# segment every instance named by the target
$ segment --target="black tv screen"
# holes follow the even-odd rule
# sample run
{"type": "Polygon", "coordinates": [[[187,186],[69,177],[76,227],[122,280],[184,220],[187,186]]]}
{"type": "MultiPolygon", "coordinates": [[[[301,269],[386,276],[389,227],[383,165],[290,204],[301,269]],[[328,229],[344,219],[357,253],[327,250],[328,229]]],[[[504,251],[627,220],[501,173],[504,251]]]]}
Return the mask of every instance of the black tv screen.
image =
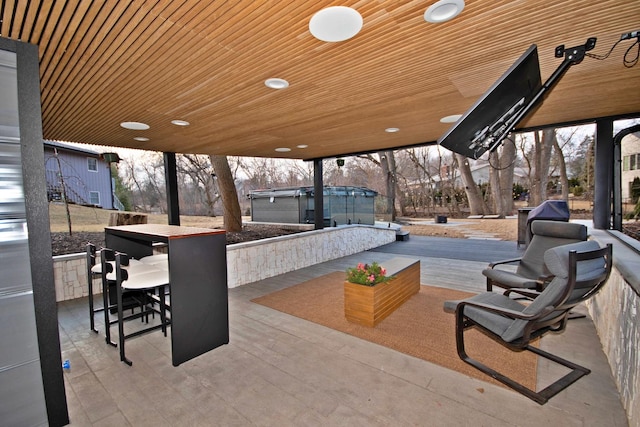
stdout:
{"type": "Polygon", "coordinates": [[[474,159],[478,158],[488,150],[494,150],[523,117],[518,117],[525,107],[529,111],[531,101],[542,87],[537,49],[535,44],[530,46],[527,50],[455,124],[437,140],[438,144],[452,151],[474,159]]]}

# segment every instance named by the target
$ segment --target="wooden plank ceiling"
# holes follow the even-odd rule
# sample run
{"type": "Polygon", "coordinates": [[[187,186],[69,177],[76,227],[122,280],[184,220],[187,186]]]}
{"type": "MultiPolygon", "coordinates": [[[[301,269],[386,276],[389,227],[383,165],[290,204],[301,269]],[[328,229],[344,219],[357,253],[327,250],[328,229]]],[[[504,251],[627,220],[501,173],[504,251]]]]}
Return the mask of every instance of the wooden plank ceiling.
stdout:
{"type": "MultiPolygon", "coordinates": [[[[438,121],[444,116],[463,113],[532,43],[538,44],[543,82],[561,62],[554,55],[554,47],[563,44],[569,47],[584,44],[588,37],[598,37],[595,54],[606,54],[623,33],[640,29],[640,8],[637,0],[515,0],[467,0],[463,14],[445,24],[426,23],[422,14],[435,0],[417,1],[240,0],[236,1],[154,0],[115,1],[111,0],[3,0],[1,36],[39,45],[44,138],[48,139],[172,152],[296,158],[308,159],[433,142],[451,126],[438,121]],[[360,33],[345,42],[326,43],[313,38],[307,26],[312,15],[323,8],[336,5],[351,6],[363,16],[364,24],[360,33]],[[268,89],[263,82],[269,77],[285,78],[291,85],[283,90],[268,89]],[[118,125],[126,120],[150,124],[150,130],[127,130],[118,125]],[[170,123],[174,119],[187,120],[191,126],[181,128],[170,123]],[[396,133],[384,132],[389,126],[401,129],[396,133]],[[136,141],[133,137],[146,137],[149,141],[136,141]],[[289,152],[273,151],[285,147],[289,152]]],[[[527,127],[640,112],[640,65],[629,69],[623,65],[623,54],[637,39],[622,41],[605,61],[590,58],[571,68],[543,104],[523,125],[527,127]]]]}

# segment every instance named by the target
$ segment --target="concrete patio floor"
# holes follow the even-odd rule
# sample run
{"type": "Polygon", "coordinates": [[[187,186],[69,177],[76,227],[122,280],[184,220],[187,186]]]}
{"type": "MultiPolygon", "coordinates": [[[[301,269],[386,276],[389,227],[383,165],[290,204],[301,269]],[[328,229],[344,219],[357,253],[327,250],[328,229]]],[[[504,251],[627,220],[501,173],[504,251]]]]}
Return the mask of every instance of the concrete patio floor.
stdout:
{"type": "MultiPolygon", "coordinates": [[[[103,335],[90,332],[86,298],[59,303],[59,321],[63,361],[69,359],[71,368],[64,373],[71,425],[92,426],[227,426],[231,425],[298,426],[409,426],[529,426],[552,425],[575,426],[628,426],[627,419],[591,319],[572,320],[564,334],[546,336],[541,343],[541,347],[590,368],[592,372],[541,406],[512,391],[307,321],[252,303],[251,299],[337,270],[342,271],[358,262],[382,261],[398,255],[415,257],[421,260],[421,283],[478,292],[484,289],[484,279],[480,272],[489,261],[515,256],[516,243],[412,236],[409,241],[393,243],[380,248],[306,268],[229,290],[230,343],[176,367],[172,367],[170,339],[157,332],[127,341],[127,355],[133,362],[132,368],[119,361],[118,350],[105,344],[103,335]]],[[[555,368],[539,362],[538,382],[546,384],[558,374],[555,368]]]]}

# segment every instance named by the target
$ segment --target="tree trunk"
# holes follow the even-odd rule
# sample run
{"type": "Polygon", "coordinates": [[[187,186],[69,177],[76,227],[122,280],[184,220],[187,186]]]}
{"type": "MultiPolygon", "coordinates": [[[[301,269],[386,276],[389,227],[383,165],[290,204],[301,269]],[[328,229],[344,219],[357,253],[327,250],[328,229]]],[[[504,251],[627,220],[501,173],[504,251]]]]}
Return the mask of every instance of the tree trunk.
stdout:
{"type": "Polygon", "coordinates": [[[380,162],[385,179],[387,195],[387,209],[391,215],[391,221],[395,221],[396,217],[395,203],[396,195],[396,168],[395,159],[393,151],[385,151],[383,152],[379,152],[380,162]]]}
{"type": "Polygon", "coordinates": [[[241,210],[239,204],[237,193],[233,176],[226,156],[216,155],[210,155],[211,164],[218,180],[218,185],[223,206],[223,218],[225,229],[231,232],[238,232],[242,231],[242,223],[241,210]]]}
{"type": "Polygon", "coordinates": [[[535,170],[532,187],[532,196],[531,200],[533,206],[537,206],[547,199],[547,189],[548,177],[551,154],[553,148],[555,136],[555,129],[546,129],[534,133],[535,141],[534,164],[535,170]]]}
{"type": "Polygon", "coordinates": [[[64,179],[64,175],[61,168],[61,163],[58,154],[57,148],[54,148],[54,153],[58,168],[59,172],[59,176],[61,185],[62,196],[64,201],[69,236],[72,236],[72,228],[71,217],[69,207],[68,196],[66,190],[66,185],[64,179]]]}
{"type": "Polygon", "coordinates": [[[457,161],[463,183],[465,187],[465,191],[469,204],[471,215],[484,215],[488,210],[479,189],[475,183],[466,157],[455,152],[455,157],[457,161]]]}
{"type": "Polygon", "coordinates": [[[541,189],[541,176],[540,172],[541,168],[542,143],[540,139],[540,135],[537,130],[534,134],[533,167],[533,175],[531,181],[530,201],[530,205],[534,207],[540,205],[542,198],[541,189]]]}
{"type": "Polygon", "coordinates": [[[567,174],[565,158],[563,153],[561,149],[557,138],[553,138],[553,144],[555,149],[558,157],[560,181],[562,191],[561,195],[562,199],[568,202],[569,188],[569,183],[567,174]]]}
{"type": "Polygon", "coordinates": [[[491,190],[494,206],[494,212],[502,218],[512,213],[513,207],[513,180],[515,164],[516,150],[515,144],[507,141],[500,150],[490,153],[490,180],[491,190]]]}
{"type": "Polygon", "coordinates": [[[500,155],[500,184],[502,204],[505,215],[508,215],[512,213],[514,208],[513,193],[514,174],[516,155],[516,148],[515,144],[511,142],[507,142],[502,147],[500,155]]]}
{"type": "Polygon", "coordinates": [[[493,213],[503,217],[505,217],[501,194],[500,167],[500,158],[497,151],[494,151],[489,154],[490,171],[489,169],[490,193],[492,197],[493,213]]]}

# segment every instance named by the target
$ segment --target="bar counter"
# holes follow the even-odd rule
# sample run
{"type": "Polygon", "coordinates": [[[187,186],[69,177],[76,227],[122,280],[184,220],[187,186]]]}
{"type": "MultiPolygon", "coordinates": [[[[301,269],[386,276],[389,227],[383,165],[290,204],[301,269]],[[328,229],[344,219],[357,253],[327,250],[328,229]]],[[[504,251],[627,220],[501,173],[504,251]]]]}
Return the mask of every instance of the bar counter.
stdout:
{"type": "Polygon", "coordinates": [[[171,311],[171,332],[172,364],[176,366],[213,349],[229,342],[228,298],[226,252],[226,235],[224,230],[157,224],[142,224],[136,225],[105,227],[105,243],[108,248],[123,252],[136,259],[153,254],[153,244],[159,242],[167,244],[168,251],[171,311]]]}

